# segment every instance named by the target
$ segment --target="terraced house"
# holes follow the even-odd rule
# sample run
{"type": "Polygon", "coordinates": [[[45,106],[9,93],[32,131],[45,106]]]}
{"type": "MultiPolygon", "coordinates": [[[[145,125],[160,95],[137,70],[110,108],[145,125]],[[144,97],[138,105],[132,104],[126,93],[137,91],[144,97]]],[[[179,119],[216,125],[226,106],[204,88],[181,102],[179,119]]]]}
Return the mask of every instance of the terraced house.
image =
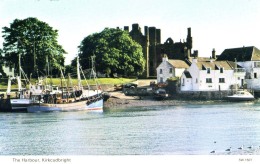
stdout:
{"type": "Polygon", "coordinates": [[[217,60],[219,61],[223,61],[225,60],[230,61],[234,61],[236,60],[238,65],[244,68],[245,68],[246,74],[244,79],[245,81],[244,82],[247,86],[247,88],[254,90],[255,95],[259,97],[260,95],[260,50],[257,48],[253,46],[249,46],[251,47],[241,47],[237,48],[225,49],[222,53],[218,58],[217,60]]]}
{"type": "Polygon", "coordinates": [[[167,80],[168,79],[172,77],[181,77],[182,73],[187,69],[189,68],[189,65],[185,62],[181,60],[178,60],[168,59],[167,55],[164,55],[163,60],[162,58],[162,62],[157,68],[157,83],[165,83],[167,80]]]}
{"type": "Polygon", "coordinates": [[[242,68],[238,66],[237,68],[235,63],[231,61],[216,61],[212,60],[208,61],[199,61],[195,57],[192,61],[192,62],[191,66],[186,70],[188,71],[184,71],[181,77],[180,83],[181,85],[180,90],[183,91],[222,91],[231,90],[233,86],[237,85],[238,87],[242,87],[245,76],[245,72],[243,68],[242,68]]]}

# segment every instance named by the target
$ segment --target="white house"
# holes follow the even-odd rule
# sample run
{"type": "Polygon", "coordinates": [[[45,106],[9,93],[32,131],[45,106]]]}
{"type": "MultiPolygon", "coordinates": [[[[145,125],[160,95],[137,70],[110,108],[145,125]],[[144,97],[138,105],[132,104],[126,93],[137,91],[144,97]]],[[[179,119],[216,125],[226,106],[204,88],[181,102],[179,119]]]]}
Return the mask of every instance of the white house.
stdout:
{"type": "Polygon", "coordinates": [[[243,47],[237,48],[225,49],[222,53],[218,58],[217,60],[219,61],[224,60],[234,61],[236,60],[238,65],[246,69],[245,83],[247,84],[247,88],[254,89],[252,90],[259,91],[260,89],[260,50],[253,46],[249,47],[243,47]]]}
{"type": "Polygon", "coordinates": [[[225,61],[198,61],[197,59],[193,59],[191,66],[182,74],[180,81],[181,87],[181,91],[210,91],[229,90],[232,88],[231,87],[236,85],[240,88],[243,84],[245,73],[244,69],[241,68],[237,68],[235,73],[234,71],[237,65],[233,62],[225,61]]]}
{"type": "Polygon", "coordinates": [[[190,66],[187,63],[181,60],[169,60],[167,56],[165,55],[162,60],[162,62],[157,68],[157,83],[165,83],[168,78],[175,77],[181,77],[182,73],[190,66]]]}
{"type": "MultiPolygon", "coordinates": [[[[8,76],[14,77],[14,68],[11,67],[6,65],[7,64],[3,64],[2,67],[4,73],[8,76]]],[[[1,73],[0,72],[0,74],[1,74],[1,73]]]]}

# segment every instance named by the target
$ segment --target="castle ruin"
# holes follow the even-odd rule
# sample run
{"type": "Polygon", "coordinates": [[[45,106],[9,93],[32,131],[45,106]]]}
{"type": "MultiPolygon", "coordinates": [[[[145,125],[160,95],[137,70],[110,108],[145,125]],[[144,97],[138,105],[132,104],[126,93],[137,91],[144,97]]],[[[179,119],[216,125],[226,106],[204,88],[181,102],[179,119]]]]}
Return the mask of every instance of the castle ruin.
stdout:
{"type": "Polygon", "coordinates": [[[169,38],[163,43],[161,43],[161,30],[156,28],[157,27],[152,27],[144,26],[144,36],[140,29],[139,24],[132,24],[132,29],[130,32],[128,26],[125,26],[123,30],[128,31],[133,40],[137,42],[142,46],[143,50],[144,57],[146,61],[145,71],[143,75],[144,78],[152,77],[156,76],[156,69],[158,66],[162,61],[162,57],[165,53],[167,55],[169,59],[178,59],[183,60],[188,62],[191,57],[194,56],[196,57],[198,51],[194,51],[194,54],[191,54],[192,49],[192,45],[191,28],[188,28],[188,32],[187,36],[186,41],[181,42],[175,42],[170,38],[169,38]]]}

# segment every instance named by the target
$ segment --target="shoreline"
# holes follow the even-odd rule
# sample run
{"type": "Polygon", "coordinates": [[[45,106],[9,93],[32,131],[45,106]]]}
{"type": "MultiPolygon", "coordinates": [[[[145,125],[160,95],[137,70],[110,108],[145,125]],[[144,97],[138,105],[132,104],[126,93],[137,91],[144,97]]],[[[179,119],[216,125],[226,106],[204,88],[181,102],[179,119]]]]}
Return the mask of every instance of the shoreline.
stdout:
{"type": "Polygon", "coordinates": [[[139,98],[141,97],[135,96],[125,96],[123,92],[122,94],[122,91],[113,91],[115,92],[110,92],[111,96],[108,100],[104,102],[104,109],[126,108],[133,107],[141,107],[160,106],[171,106],[180,105],[205,104],[220,103],[230,103],[229,101],[219,100],[183,100],[171,98],[163,100],[156,100],[151,96],[146,96],[139,98]]]}

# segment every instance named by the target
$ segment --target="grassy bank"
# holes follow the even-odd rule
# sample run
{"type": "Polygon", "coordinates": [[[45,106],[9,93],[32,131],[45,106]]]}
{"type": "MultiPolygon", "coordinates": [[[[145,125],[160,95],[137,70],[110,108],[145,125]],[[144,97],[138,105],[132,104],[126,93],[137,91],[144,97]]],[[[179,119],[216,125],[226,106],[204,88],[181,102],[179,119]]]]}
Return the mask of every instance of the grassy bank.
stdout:
{"type": "MultiPolygon", "coordinates": [[[[109,84],[116,85],[123,84],[135,81],[137,79],[123,78],[99,78],[97,80],[99,84],[109,84]]],[[[61,86],[61,79],[59,78],[51,78],[53,79],[47,78],[46,81],[47,84],[51,84],[61,86]]],[[[8,87],[7,86],[8,79],[0,79],[0,90],[4,90],[8,87]]],[[[87,83],[85,80],[82,80],[82,84],[86,86],[88,81],[89,86],[90,85],[95,85],[95,82],[92,78],[91,80],[87,80],[87,83]]],[[[78,85],[77,84],[77,79],[73,79],[71,80],[72,86],[78,85]]],[[[13,84],[12,82],[12,89],[18,88],[15,80],[13,84]]],[[[34,84],[38,81],[35,79],[31,79],[31,83],[34,84]]],[[[68,80],[67,83],[69,83],[68,80]]]]}

